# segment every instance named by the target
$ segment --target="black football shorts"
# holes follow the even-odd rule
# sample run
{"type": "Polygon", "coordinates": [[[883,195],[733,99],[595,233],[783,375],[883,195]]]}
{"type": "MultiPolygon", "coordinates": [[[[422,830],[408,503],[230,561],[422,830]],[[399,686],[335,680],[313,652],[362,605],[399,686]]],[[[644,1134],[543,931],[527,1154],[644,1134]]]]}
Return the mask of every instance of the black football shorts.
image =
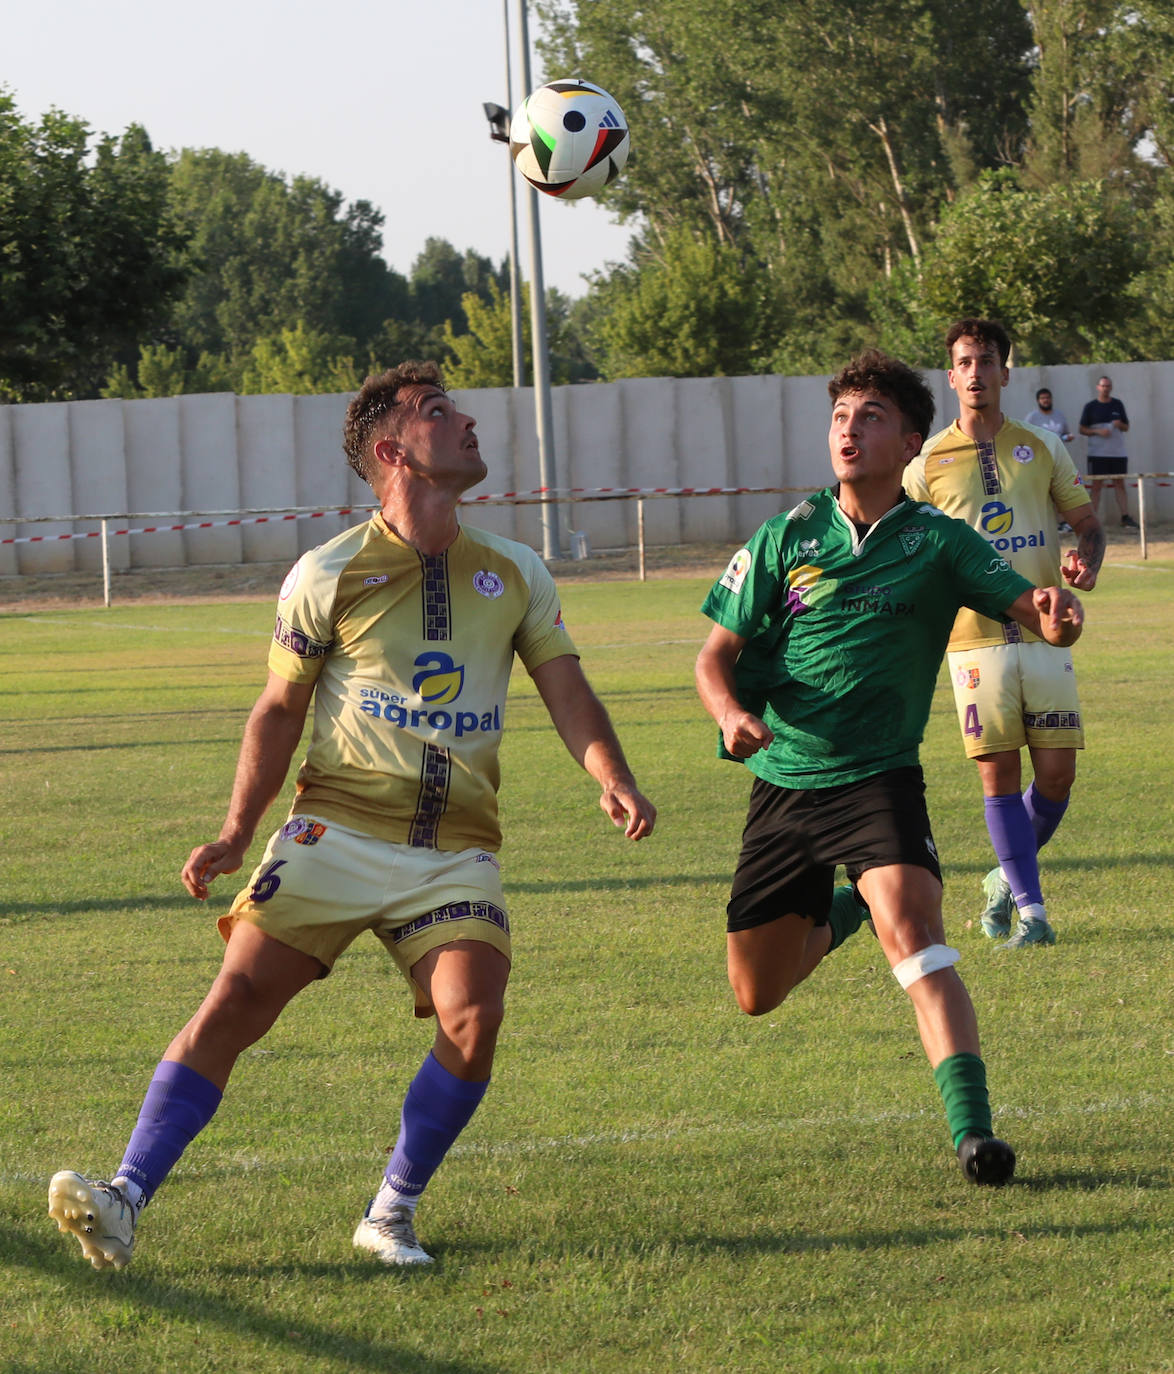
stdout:
{"type": "Polygon", "coordinates": [[[853,884],[867,869],[906,863],[929,869],[941,882],[941,873],[926,808],[924,779],[920,766],[906,766],[858,781],[823,789],[792,790],[755,778],[727,912],[727,930],[750,929],[791,913],[813,918],[818,926],[825,923],[832,896],[836,865],[843,864],[853,884]]]}

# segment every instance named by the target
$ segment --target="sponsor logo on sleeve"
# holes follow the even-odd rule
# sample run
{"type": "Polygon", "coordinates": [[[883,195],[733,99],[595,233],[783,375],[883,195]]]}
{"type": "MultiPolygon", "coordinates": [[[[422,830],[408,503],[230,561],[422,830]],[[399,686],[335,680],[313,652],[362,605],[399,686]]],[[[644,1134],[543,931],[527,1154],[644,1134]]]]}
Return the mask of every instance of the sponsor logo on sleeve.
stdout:
{"type": "Polygon", "coordinates": [[[373,575],[365,578],[362,585],[366,587],[381,585],[387,583],[389,579],[389,574],[381,574],[379,575],[373,575]]]}
{"type": "Polygon", "coordinates": [[[298,583],[300,575],[300,561],[292,566],[286,576],[280,589],[279,600],[285,600],[290,596],[298,583]]]}
{"type": "Polygon", "coordinates": [[[721,579],[719,585],[739,595],[751,565],[751,557],[749,551],[744,548],[734,554],[721,579]]]}

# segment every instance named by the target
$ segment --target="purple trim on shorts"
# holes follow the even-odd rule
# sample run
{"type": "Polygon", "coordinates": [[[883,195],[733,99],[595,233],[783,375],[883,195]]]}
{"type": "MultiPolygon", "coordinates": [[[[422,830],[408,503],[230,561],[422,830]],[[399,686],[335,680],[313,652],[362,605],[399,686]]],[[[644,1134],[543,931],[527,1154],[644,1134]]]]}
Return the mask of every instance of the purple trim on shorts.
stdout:
{"type": "Polygon", "coordinates": [[[1024,725],[1028,728],[1069,729],[1081,729],[1081,716],[1078,710],[1053,710],[1044,712],[1023,712],[1024,725]]]}
{"type": "Polygon", "coordinates": [[[407,923],[393,932],[392,939],[397,944],[431,927],[450,921],[473,920],[487,921],[508,934],[510,929],[507,913],[503,909],[488,901],[461,901],[438,908],[407,923]]]}

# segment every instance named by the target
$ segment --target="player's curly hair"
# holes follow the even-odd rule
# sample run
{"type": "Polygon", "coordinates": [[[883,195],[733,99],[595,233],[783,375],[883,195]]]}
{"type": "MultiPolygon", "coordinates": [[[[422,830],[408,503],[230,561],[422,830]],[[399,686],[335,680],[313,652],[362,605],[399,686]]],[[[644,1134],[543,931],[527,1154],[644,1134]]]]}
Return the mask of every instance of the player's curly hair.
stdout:
{"type": "Polygon", "coordinates": [[[905,421],[908,432],[915,432],[924,440],[929,436],[935,412],[935,402],[931,391],[921,374],[908,365],[875,349],[868,349],[849,363],[828,383],[828,392],[834,405],[843,394],[871,391],[883,396],[895,405],[905,421]]]}
{"type": "Polygon", "coordinates": [[[389,427],[385,424],[399,403],[398,391],[409,384],[433,385],[442,391],[446,391],[439,365],[433,361],[408,360],[376,376],[368,376],[348,406],[344,426],[344,450],[348,464],[369,485],[376,470],[372,450],[378,431],[383,430],[377,437],[385,437],[389,427]]]}
{"type": "Polygon", "coordinates": [[[955,343],[961,338],[972,338],[985,345],[996,349],[1002,366],[1006,367],[1011,350],[1011,339],[1006,329],[998,320],[974,317],[967,317],[958,320],[951,325],[945,336],[945,344],[947,355],[952,359],[952,351],[955,343]]]}

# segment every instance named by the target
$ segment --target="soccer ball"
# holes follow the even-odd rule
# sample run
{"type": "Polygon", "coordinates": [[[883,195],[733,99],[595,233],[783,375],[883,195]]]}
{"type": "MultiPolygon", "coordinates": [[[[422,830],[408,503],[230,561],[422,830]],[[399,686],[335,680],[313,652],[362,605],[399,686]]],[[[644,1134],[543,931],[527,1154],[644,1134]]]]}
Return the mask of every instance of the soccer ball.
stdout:
{"type": "Polygon", "coordinates": [[[510,152],[519,171],[534,188],[567,201],[597,194],[619,174],[627,160],[630,144],[627,122],[620,107],[606,91],[584,80],[568,79],[545,84],[526,98],[513,116],[510,131],[510,152]]]}

